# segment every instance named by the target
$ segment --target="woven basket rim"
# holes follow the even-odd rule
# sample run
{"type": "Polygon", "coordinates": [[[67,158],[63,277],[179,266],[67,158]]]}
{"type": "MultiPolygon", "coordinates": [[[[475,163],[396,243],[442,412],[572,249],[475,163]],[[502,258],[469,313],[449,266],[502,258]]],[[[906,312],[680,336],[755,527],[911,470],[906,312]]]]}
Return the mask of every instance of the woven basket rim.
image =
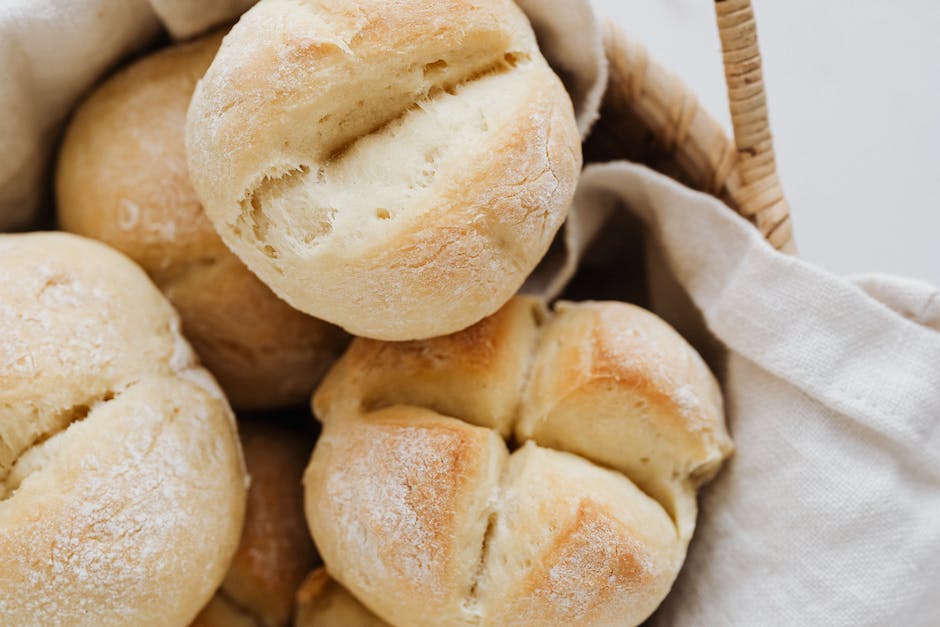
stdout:
{"type": "Polygon", "coordinates": [[[603,141],[608,144],[604,154],[608,159],[627,155],[669,175],[689,186],[717,197],[753,224],[776,249],[790,253],[796,253],[790,211],[778,174],[769,120],[755,17],[750,0],[715,0],[716,16],[721,43],[734,137],[729,137],[723,126],[702,108],[695,94],[672,72],[652,59],[644,47],[629,38],[611,20],[603,20],[602,27],[605,52],[609,65],[609,79],[599,126],[588,141],[603,141]],[[637,141],[638,131],[617,128],[631,124],[644,126],[649,143],[638,156],[636,146],[626,146],[637,141]],[[609,134],[612,138],[597,140],[600,134],[609,134]]]}

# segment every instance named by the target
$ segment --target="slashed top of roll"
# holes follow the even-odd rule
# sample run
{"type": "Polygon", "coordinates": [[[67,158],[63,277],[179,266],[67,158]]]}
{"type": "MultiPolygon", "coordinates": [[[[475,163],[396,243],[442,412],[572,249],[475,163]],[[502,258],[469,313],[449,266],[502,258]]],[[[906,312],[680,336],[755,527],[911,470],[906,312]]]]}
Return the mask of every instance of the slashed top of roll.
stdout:
{"type": "Polygon", "coordinates": [[[580,141],[570,99],[539,50],[524,14],[510,0],[449,0],[442,2],[347,0],[338,2],[263,0],[232,29],[194,95],[187,120],[187,146],[191,179],[208,215],[227,244],[271,288],[298,309],[336,323],[358,335],[386,339],[413,339],[457,331],[496,311],[515,292],[543,254],[564,219],[581,164],[580,141]]]}
{"type": "Polygon", "coordinates": [[[0,613],[5,624],[183,624],[192,618],[221,581],[236,544],[244,510],[245,476],[233,416],[218,386],[199,365],[180,332],[177,315],[140,268],[117,252],[84,238],[58,233],[0,236],[0,442],[0,613]]]}
{"type": "Polygon", "coordinates": [[[622,625],[642,623],[665,597],[680,568],[695,525],[697,488],[714,475],[734,447],[725,427],[720,388],[703,360],[673,328],[650,312],[622,302],[559,303],[551,313],[536,298],[516,297],[496,314],[454,335],[410,342],[381,342],[357,338],[323,381],[313,399],[314,410],[325,426],[305,475],[307,518],[329,572],[385,621],[405,625],[622,625]]]}

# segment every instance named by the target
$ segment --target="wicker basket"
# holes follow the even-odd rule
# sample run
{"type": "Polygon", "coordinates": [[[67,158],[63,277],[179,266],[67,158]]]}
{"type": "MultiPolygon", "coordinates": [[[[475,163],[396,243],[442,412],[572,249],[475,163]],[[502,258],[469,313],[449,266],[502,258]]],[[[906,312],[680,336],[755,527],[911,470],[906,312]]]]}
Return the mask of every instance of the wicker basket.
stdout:
{"type": "Polygon", "coordinates": [[[604,44],[610,67],[609,83],[598,122],[585,147],[586,162],[625,159],[645,164],[678,180],[689,187],[715,195],[754,224],[776,249],[792,253],[796,252],[788,206],[784,197],[777,172],[768,118],[755,20],[750,0],[715,0],[734,134],[733,143],[720,124],[701,108],[696,98],[678,78],[651,60],[643,47],[629,39],[612,23],[605,23],[604,44]]]}

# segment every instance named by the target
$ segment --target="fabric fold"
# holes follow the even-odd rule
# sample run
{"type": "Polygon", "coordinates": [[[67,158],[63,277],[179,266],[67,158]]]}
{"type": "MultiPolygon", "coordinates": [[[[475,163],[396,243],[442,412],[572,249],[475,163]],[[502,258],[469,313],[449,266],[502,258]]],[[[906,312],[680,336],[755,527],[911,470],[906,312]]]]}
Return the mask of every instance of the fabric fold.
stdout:
{"type": "Polygon", "coordinates": [[[940,616],[935,600],[940,591],[940,334],[928,325],[935,320],[936,288],[887,275],[851,280],[831,275],[799,259],[774,251],[752,226],[714,198],[692,191],[637,164],[609,163],[586,168],[575,198],[573,214],[630,210],[644,222],[653,253],[649,261],[665,284],[674,283],[682,294],[653,300],[655,309],[668,320],[701,320],[721,345],[720,372],[736,455],[702,497],[699,525],[683,572],[652,624],[673,625],[732,624],[832,624],[836,625],[935,624],[940,616]]]}

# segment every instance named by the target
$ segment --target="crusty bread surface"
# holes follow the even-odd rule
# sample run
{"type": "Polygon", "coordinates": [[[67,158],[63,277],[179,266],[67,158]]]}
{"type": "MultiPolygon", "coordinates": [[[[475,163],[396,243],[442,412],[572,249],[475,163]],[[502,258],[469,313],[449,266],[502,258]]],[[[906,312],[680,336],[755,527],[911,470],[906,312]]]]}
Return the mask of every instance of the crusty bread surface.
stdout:
{"type": "Polygon", "coordinates": [[[186,140],[191,178],[208,215],[225,242],[273,290],[298,309],[338,324],[356,335],[394,341],[456,332],[492,313],[510,299],[545,252],[565,217],[581,166],[580,141],[569,96],[540,53],[528,21],[512,0],[448,0],[430,3],[417,0],[262,0],[234,26],[195,92],[188,114],[186,140]]]}
{"type": "Polygon", "coordinates": [[[191,620],[220,584],[237,545],[245,504],[246,477],[232,413],[214,380],[199,364],[180,332],[177,314],[144,273],[126,257],[96,242],[68,234],[0,235],[0,443],[0,618],[8,625],[182,625],[191,620]]]}
{"type": "Polygon", "coordinates": [[[328,572],[381,618],[394,625],[631,625],[644,621],[666,596],[682,564],[695,521],[697,487],[713,476],[733,446],[725,429],[720,389],[702,359],[670,326],[649,312],[625,303],[561,303],[550,313],[535,299],[516,297],[494,315],[455,335],[419,341],[393,343],[357,338],[319,386],[312,403],[324,429],[305,474],[306,514],[328,572]]]}
{"type": "Polygon", "coordinates": [[[184,143],[186,111],[197,81],[209,66],[223,37],[220,31],[190,43],[160,50],[129,65],[103,83],[78,107],[65,135],[55,176],[58,217],[62,229],[104,241],[140,263],[179,311],[184,332],[205,366],[215,375],[232,404],[239,409],[264,409],[302,403],[347,340],[338,328],[299,312],[277,297],[226,248],[203,211],[189,180],[184,143]]]}

